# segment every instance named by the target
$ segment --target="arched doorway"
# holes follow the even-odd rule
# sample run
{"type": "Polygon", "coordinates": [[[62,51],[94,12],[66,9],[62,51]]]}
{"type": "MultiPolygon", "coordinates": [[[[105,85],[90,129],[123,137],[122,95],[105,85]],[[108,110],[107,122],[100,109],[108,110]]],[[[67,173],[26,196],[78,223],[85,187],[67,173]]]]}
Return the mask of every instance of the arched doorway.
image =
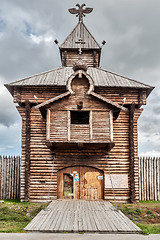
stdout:
{"type": "Polygon", "coordinates": [[[85,166],[71,166],[73,167],[69,167],[59,170],[57,173],[57,182],[58,180],[57,195],[58,199],[75,199],[94,200],[103,199],[104,174],[103,171],[93,167],[85,166]]]}

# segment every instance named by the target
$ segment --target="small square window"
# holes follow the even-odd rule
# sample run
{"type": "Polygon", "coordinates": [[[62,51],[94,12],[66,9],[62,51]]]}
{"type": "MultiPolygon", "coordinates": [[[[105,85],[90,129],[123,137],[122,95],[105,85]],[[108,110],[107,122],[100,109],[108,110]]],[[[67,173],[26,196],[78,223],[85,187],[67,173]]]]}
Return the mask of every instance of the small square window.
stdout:
{"type": "Polygon", "coordinates": [[[89,111],[71,111],[71,124],[81,124],[79,125],[84,124],[89,124],[89,111]]]}

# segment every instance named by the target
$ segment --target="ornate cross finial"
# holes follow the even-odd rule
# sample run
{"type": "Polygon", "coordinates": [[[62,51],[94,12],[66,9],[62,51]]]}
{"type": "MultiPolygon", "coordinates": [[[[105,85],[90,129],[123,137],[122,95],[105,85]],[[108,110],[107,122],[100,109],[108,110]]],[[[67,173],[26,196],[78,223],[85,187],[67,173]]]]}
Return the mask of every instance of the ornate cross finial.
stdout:
{"type": "Polygon", "coordinates": [[[83,22],[83,17],[85,17],[85,14],[88,14],[92,12],[93,10],[93,8],[87,8],[83,9],[83,7],[87,5],[83,4],[81,6],[78,4],[75,5],[79,8],[78,9],[74,8],[68,9],[71,14],[77,14],[76,17],[80,16],[79,17],[79,22],[83,22]]]}
{"type": "Polygon", "coordinates": [[[79,55],[83,54],[82,53],[82,44],[86,44],[85,43],[83,40],[83,39],[80,38],[79,41],[78,41],[74,43],[79,44],[79,50],[78,48],[79,52],[79,55]]]}

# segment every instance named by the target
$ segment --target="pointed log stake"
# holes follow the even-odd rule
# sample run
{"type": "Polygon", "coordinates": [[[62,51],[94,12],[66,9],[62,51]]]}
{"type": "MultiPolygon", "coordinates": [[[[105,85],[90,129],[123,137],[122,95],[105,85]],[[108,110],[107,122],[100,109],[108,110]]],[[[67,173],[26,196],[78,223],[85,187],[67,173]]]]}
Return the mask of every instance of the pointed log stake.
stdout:
{"type": "Polygon", "coordinates": [[[79,8],[78,9],[74,8],[68,9],[68,11],[72,14],[77,14],[76,17],[80,16],[79,17],[79,22],[83,22],[83,17],[85,17],[85,14],[88,14],[92,12],[93,10],[93,8],[87,8],[83,9],[83,7],[87,5],[83,4],[81,6],[78,4],[75,5],[79,8]]]}

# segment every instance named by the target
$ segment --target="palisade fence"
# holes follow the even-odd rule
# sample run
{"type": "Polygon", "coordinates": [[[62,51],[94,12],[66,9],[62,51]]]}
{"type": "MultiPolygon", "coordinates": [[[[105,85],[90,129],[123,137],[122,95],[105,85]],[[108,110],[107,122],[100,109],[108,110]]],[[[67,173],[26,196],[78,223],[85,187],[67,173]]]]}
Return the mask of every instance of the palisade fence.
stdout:
{"type": "MultiPolygon", "coordinates": [[[[139,160],[139,192],[140,200],[160,200],[160,157],[155,158],[147,157],[140,157],[139,160]]],[[[0,199],[19,199],[20,197],[20,171],[21,159],[18,155],[18,157],[14,157],[10,156],[8,157],[0,156],[0,199]]]]}
{"type": "Polygon", "coordinates": [[[18,155],[18,157],[8,156],[9,157],[0,156],[0,199],[19,199],[20,197],[20,165],[21,159],[18,155]]]}
{"type": "Polygon", "coordinates": [[[140,157],[139,160],[139,194],[140,200],[160,200],[160,157],[140,157]]]}

